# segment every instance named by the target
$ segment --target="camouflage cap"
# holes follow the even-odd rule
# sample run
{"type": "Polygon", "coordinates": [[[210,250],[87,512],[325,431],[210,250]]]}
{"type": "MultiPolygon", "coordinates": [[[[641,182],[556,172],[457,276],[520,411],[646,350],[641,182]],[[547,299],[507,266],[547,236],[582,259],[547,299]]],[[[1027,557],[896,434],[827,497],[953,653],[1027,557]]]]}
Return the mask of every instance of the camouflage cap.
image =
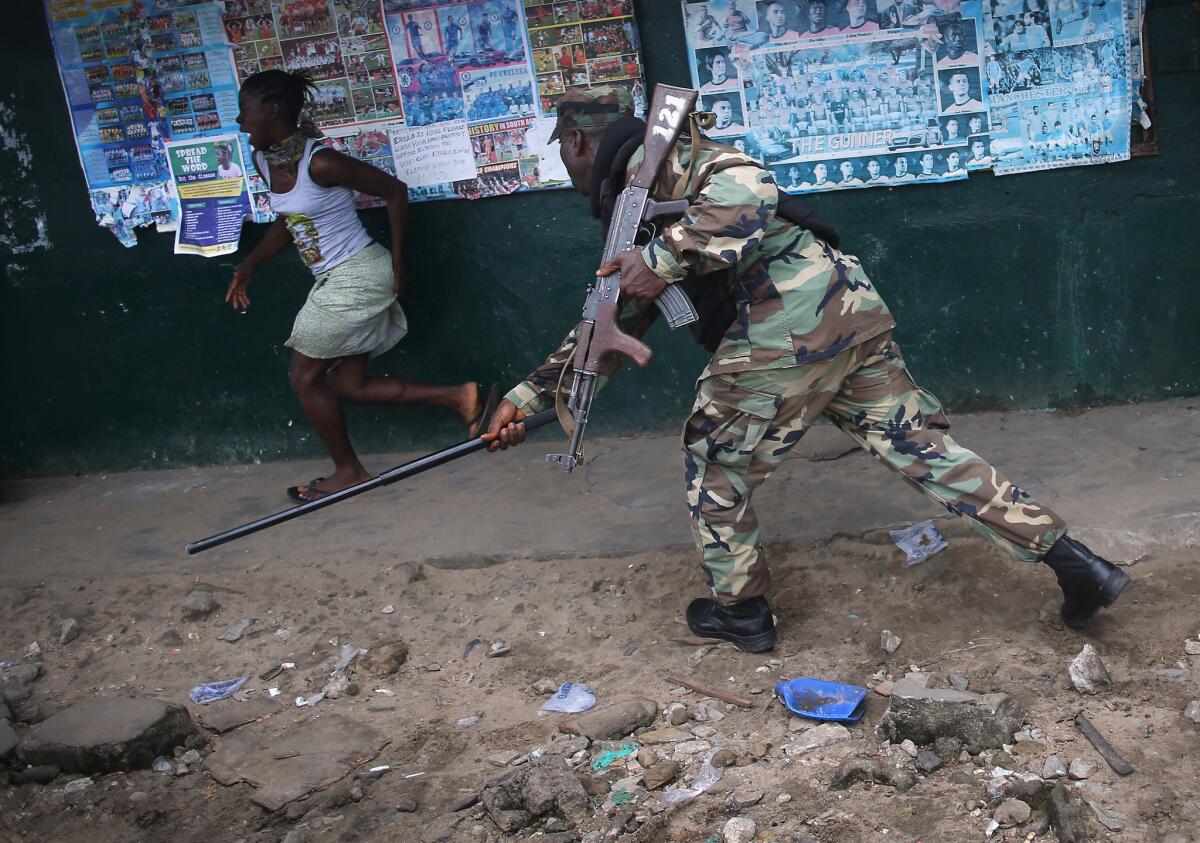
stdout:
{"type": "Polygon", "coordinates": [[[569,129],[611,125],[623,116],[634,114],[633,97],[627,88],[615,85],[603,85],[588,89],[568,91],[559,101],[557,107],[557,123],[550,137],[551,141],[557,140],[563,131],[569,129]]]}

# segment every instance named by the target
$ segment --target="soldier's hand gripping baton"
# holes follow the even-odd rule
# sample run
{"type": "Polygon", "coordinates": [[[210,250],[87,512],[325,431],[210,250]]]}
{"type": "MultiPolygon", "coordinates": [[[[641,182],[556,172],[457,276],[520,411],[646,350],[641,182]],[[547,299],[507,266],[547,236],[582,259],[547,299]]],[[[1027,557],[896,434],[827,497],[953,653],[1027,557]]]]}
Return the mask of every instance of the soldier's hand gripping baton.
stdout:
{"type": "MultiPolygon", "coordinates": [[[[187,544],[186,548],[187,554],[195,554],[305,515],[376,488],[403,480],[467,455],[485,449],[491,444],[489,440],[476,437],[442,450],[421,457],[384,472],[375,477],[320,498],[271,515],[227,531],[187,544]]],[[[534,430],[556,421],[556,411],[552,408],[540,412],[522,421],[527,430],[534,430]]]]}
{"type": "MultiPolygon", "coordinates": [[[[618,253],[639,248],[638,237],[649,221],[666,216],[680,216],[687,210],[687,200],[660,202],[650,199],[650,192],[698,99],[696,91],[659,84],[654,89],[647,122],[643,161],[630,184],[617,198],[601,262],[607,265],[618,253]]],[[[594,280],[586,298],[575,353],[572,359],[571,386],[566,406],[574,422],[567,454],[548,454],[547,461],[560,464],[567,473],[583,461],[583,441],[602,360],[611,351],[628,357],[641,367],[648,365],[653,353],[648,346],[620,330],[618,325],[620,282],[620,272],[594,280]]],[[[655,303],[672,331],[697,320],[698,316],[686,293],[675,284],[668,284],[655,303]]]]}

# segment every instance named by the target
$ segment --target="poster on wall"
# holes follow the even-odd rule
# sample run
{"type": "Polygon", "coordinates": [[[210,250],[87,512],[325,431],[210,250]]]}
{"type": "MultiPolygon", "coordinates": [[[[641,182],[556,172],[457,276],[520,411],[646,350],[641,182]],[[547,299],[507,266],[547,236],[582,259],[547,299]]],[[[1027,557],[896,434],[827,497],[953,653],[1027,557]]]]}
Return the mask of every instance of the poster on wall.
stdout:
{"type": "MultiPolygon", "coordinates": [[[[363,161],[394,176],[397,174],[386,124],[369,125],[342,127],[326,130],[325,135],[331,147],[342,153],[363,161]]],[[[356,206],[361,209],[386,206],[386,200],[356,192],[355,197],[356,206]]]]}
{"type": "Polygon", "coordinates": [[[383,119],[399,119],[402,114],[380,0],[224,0],[224,24],[240,80],[260,71],[276,68],[307,73],[317,86],[310,110],[313,121],[320,127],[383,119]]]}
{"type": "Polygon", "coordinates": [[[1045,0],[1024,0],[1016,5],[1010,0],[989,0],[986,21],[987,77],[996,126],[992,138],[992,155],[997,175],[1127,160],[1129,156],[1131,88],[1124,9],[1120,3],[1093,4],[1087,0],[1062,0],[1050,7],[1045,0]]]}
{"type": "Polygon", "coordinates": [[[1095,15],[1065,0],[1052,16],[1043,0],[721,0],[704,2],[682,2],[692,83],[701,93],[701,107],[716,116],[710,135],[767,162],[781,188],[792,193],[958,181],[979,170],[993,169],[999,174],[1128,158],[1128,104],[1121,110],[1119,98],[1129,99],[1121,5],[1095,15]],[[1063,125],[1042,130],[1041,118],[1049,106],[1063,125]]]}
{"type": "Polygon", "coordinates": [[[175,235],[175,253],[213,257],[237,251],[244,218],[251,213],[251,198],[238,135],[231,135],[168,142],[166,146],[168,165],[181,205],[182,213],[175,235]]]}
{"type": "Polygon", "coordinates": [[[135,227],[157,222],[168,227],[177,216],[170,191],[162,145],[167,136],[164,119],[149,97],[145,82],[151,65],[149,30],[141,7],[68,0],[48,0],[46,9],[75,142],[96,219],[126,245],[136,244],[135,227]]]}
{"type": "Polygon", "coordinates": [[[468,172],[460,156],[453,181],[430,182],[424,165],[417,166],[422,178],[410,184],[410,201],[498,196],[521,191],[563,187],[569,183],[555,154],[552,161],[545,148],[558,99],[568,90],[616,83],[629,88],[641,114],[645,107],[645,85],[642,75],[640,45],[631,0],[577,0],[541,3],[523,0],[383,0],[384,17],[404,111],[404,127],[390,127],[390,137],[401,146],[392,149],[398,172],[404,169],[402,158],[414,143],[423,146],[421,128],[462,122],[466,136],[454,140],[457,150],[470,149],[475,170],[468,172]]]}
{"type": "Polygon", "coordinates": [[[682,3],[694,84],[700,90],[702,107],[715,115],[716,123],[710,134],[765,161],[781,187],[794,193],[962,180],[987,154],[974,141],[985,140],[990,130],[989,104],[982,74],[981,36],[982,14],[978,0],[941,0],[927,4],[905,0],[850,0],[834,3],[817,0],[720,0],[682,3]]]}
{"type": "Polygon", "coordinates": [[[160,231],[175,231],[181,210],[169,173],[165,149],[168,140],[236,131],[237,98],[236,81],[217,3],[188,3],[175,0],[47,0],[45,7],[80,160],[98,223],[109,229],[127,246],[136,245],[135,228],[154,223],[160,231]]]}
{"type": "MultiPolygon", "coordinates": [[[[160,230],[175,230],[181,211],[165,148],[168,143],[237,133],[238,86],[249,75],[272,68],[309,74],[317,86],[308,114],[338,149],[398,176],[415,172],[409,200],[476,198],[563,187],[569,182],[548,139],[558,99],[567,91],[605,83],[628,87],[641,114],[647,100],[632,0],[575,0],[540,3],[529,0],[49,0],[44,0],[79,154],[97,220],[128,246],[136,245],[135,227],[156,222],[160,230]],[[444,155],[428,147],[431,138],[447,146],[444,155]]],[[[258,223],[272,220],[265,183],[250,164],[248,173],[250,218],[258,223]]],[[[245,135],[238,136],[240,162],[253,160],[245,135]]],[[[358,197],[361,208],[381,204],[371,197],[358,197]]]]}

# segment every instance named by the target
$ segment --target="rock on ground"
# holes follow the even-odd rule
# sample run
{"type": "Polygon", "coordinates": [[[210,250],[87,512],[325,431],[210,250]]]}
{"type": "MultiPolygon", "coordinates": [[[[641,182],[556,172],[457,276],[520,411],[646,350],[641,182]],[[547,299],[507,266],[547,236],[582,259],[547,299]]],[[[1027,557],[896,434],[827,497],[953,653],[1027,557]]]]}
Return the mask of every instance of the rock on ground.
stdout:
{"type": "Polygon", "coordinates": [[[1095,763],[1082,758],[1075,758],[1070,763],[1068,770],[1071,778],[1077,780],[1086,780],[1098,768],[1095,763]]]}
{"type": "Polygon", "coordinates": [[[962,750],[963,745],[961,741],[954,737],[944,736],[936,739],[934,743],[934,750],[944,763],[949,763],[957,758],[962,750]]]}
{"type": "Polygon", "coordinates": [[[64,794],[71,795],[79,793],[92,787],[96,783],[90,778],[80,778],[71,781],[66,784],[63,789],[64,794]]]}
{"type": "Polygon", "coordinates": [[[916,778],[911,772],[869,757],[851,757],[844,760],[839,766],[833,777],[829,786],[830,790],[844,790],[858,782],[869,781],[892,786],[899,792],[907,792],[916,784],[916,778]]]}
{"type": "Polygon", "coordinates": [[[307,716],[292,722],[285,728],[268,720],[230,732],[222,737],[216,751],[206,758],[205,767],[208,775],[222,785],[230,786],[242,781],[250,785],[249,801],[270,811],[279,811],[289,804],[341,781],[353,770],[373,758],[390,740],[388,736],[371,726],[338,713],[328,711],[318,716],[307,716]]]}
{"type": "Polygon", "coordinates": [[[24,783],[47,784],[52,781],[60,775],[60,771],[57,767],[50,765],[40,765],[28,767],[18,773],[15,779],[18,783],[24,783]]]}
{"type": "Polygon", "coordinates": [[[1071,662],[1069,668],[1069,675],[1073,685],[1080,693],[1095,694],[1112,689],[1111,679],[1103,662],[1092,644],[1088,643],[1084,645],[1081,651],[1071,662]]]}
{"type": "Polygon", "coordinates": [[[379,643],[371,647],[366,655],[358,657],[357,670],[367,676],[381,678],[397,673],[406,660],[409,652],[408,646],[403,640],[396,639],[379,643]]]}
{"type": "Polygon", "coordinates": [[[273,713],[279,709],[280,704],[273,699],[261,697],[256,697],[244,702],[229,701],[206,705],[198,717],[201,724],[206,728],[219,733],[223,733],[250,722],[260,719],[273,713]]]}
{"type": "Polygon", "coordinates": [[[216,600],[209,594],[202,592],[191,592],[180,605],[181,619],[186,622],[202,619],[217,611],[220,607],[216,600]]]}
{"type": "Polygon", "coordinates": [[[290,830],[282,839],[281,843],[310,843],[315,839],[312,833],[307,826],[301,825],[290,830]]]}
{"type": "Polygon", "coordinates": [[[18,685],[28,685],[35,681],[40,674],[40,665],[35,662],[16,664],[8,669],[0,671],[0,683],[10,683],[18,685]]]}
{"type": "Polygon", "coordinates": [[[647,790],[654,790],[673,780],[678,775],[680,768],[680,763],[673,760],[666,760],[655,764],[647,769],[643,775],[643,784],[647,790]]]}
{"type": "Polygon", "coordinates": [[[1055,754],[1048,757],[1044,763],[1041,776],[1045,779],[1061,778],[1067,776],[1067,769],[1060,759],[1055,754]]]}
{"type": "Polygon", "coordinates": [[[651,725],[657,717],[658,704],[650,700],[641,699],[618,702],[569,718],[560,725],[559,730],[567,734],[581,735],[593,740],[610,740],[623,738],[638,728],[651,725]]]}
{"type": "Polygon", "coordinates": [[[723,830],[723,837],[724,843],[748,843],[755,838],[757,830],[755,822],[751,819],[742,817],[735,817],[728,820],[723,830]]]}
{"type": "Polygon", "coordinates": [[[482,791],[481,800],[490,817],[501,831],[509,833],[525,828],[537,818],[552,813],[561,815],[569,821],[578,822],[590,813],[587,793],[564,759],[558,755],[542,758],[487,786],[482,791]]]}
{"type": "Polygon", "coordinates": [[[1126,819],[1124,815],[1108,807],[1097,800],[1085,797],[1084,801],[1092,811],[1097,821],[1110,831],[1115,832],[1123,831],[1126,824],[1126,819]]]}
{"type": "Polygon", "coordinates": [[[932,773],[943,765],[942,759],[936,752],[925,750],[918,753],[916,760],[917,767],[924,773],[932,773]]]}
{"type": "Polygon", "coordinates": [[[1003,801],[994,813],[993,818],[1002,826],[1011,826],[1025,823],[1031,817],[1031,809],[1029,805],[1018,799],[1011,798],[1003,801]]]}
{"type": "Polygon", "coordinates": [[[689,720],[690,714],[688,707],[684,703],[678,702],[673,702],[667,707],[666,714],[666,718],[672,726],[681,726],[689,720]]]}
{"type": "Polygon", "coordinates": [[[420,562],[407,561],[395,565],[392,569],[396,574],[394,579],[405,585],[413,584],[426,578],[424,566],[420,562]]]}
{"type": "Polygon", "coordinates": [[[901,637],[890,630],[885,629],[881,633],[881,647],[886,653],[890,654],[894,653],[898,649],[902,642],[901,637]]]}
{"type": "Polygon", "coordinates": [[[849,730],[839,724],[826,723],[815,727],[803,733],[793,742],[784,747],[784,752],[790,756],[798,755],[850,739],[852,735],[849,730]]]}
{"type": "Polygon", "coordinates": [[[541,678],[531,686],[533,691],[542,695],[547,695],[555,693],[561,683],[549,678],[541,678]]]}
{"type": "Polygon", "coordinates": [[[1200,700],[1193,700],[1188,703],[1183,712],[1184,716],[1193,722],[1193,723],[1200,724],[1200,700]]]}
{"type": "Polygon", "coordinates": [[[187,709],[180,705],[153,698],[112,698],[96,697],[76,704],[34,726],[18,746],[17,755],[23,763],[33,765],[52,765],[69,772],[96,773],[149,768],[157,756],[171,753],[172,748],[183,744],[195,729],[187,709]]]}
{"type": "Polygon", "coordinates": [[[216,637],[216,639],[230,643],[234,643],[240,640],[243,635],[253,622],[252,618],[243,618],[232,625],[216,637]]]}
{"type": "Polygon", "coordinates": [[[940,737],[954,737],[965,743],[987,748],[997,748],[1012,741],[1014,732],[1021,726],[1024,712],[1020,702],[1006,694],[981,695],[957,690],[926,688],[906,678],[896,682],[889,700],[889,705],[877,728],[879,738],[898,743],[908,738],[920,745],[932,744],[940,737]]]}
{"type": "Polygon", "coordinates": [[[476,839],[471,833],[471,828],[474,823],[472,816],[468,814],[457,814],[451,813],[433,819],[424,826],[421,838],[422,843],[454,843],[476,839]]]}
{"type": "Polygon", "coordinates": [[[1078,798],[1073,796],[1061,782],[1054,787],[1046,804],[1046,809],[1051,825],[1057,834],[1060,843],[1086,843],[1092,839],[1087,820],[1087,809],[1078,798]]]}
{"type": "Polygon", "coordinates": [[[648,745],[684,742],[690,739],[689,734],[677,728],[671,727],[656,729],[641,733],[638,737],[639,744],[648,745]]]}
{"type": "Polygon", "coordinates": [[[80,634],[80,626],[77,620],[73,618],[67,618],[62,623],[59,635],[59,644],[64,645],[74,640],[80,634]]]}
{"type": "Polygon", "coordinates": [[[732,803],[739,809],[743,810],[752,807],[762,801],[765,795],[763,791],[748,787],[740,787],[735,789],[731,795],[732,803]]]}
{"type": "Polygon", "coordinates": [[[18,737],[14,729],[8,722],[0,719],[0,761],[7,759],[14,751],[19,741],[18,737]]]}

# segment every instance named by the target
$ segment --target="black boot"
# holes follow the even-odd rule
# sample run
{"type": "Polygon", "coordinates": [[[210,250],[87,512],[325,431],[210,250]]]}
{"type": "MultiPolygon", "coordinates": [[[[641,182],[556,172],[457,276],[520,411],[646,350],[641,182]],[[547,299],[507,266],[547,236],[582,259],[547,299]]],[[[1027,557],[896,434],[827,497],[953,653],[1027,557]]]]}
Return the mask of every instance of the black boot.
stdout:
{"type": "Polygon", "coordinates": [[[1115,601],[1130,579],[1124,571],[1091,551],[1084,545],[1064,534],[1050,549],[1043,561],[1054,570],[1064,596],[1061,614],[1065,623],[1076,630],[1083,627],[1101,607],[1107,607],[1115,601]]]}
{"type": "Polygon", "coordinates": [[[739,650],[746,652],[764,652],[774,648],[776,637],[772,613],[765,597],[760,596],[735,604],[722,604],[710,598],[699,598],[691,602],[686,611],[687,624],[692,633],[699,637],[720,639],[732,642],[739,650]]]}

